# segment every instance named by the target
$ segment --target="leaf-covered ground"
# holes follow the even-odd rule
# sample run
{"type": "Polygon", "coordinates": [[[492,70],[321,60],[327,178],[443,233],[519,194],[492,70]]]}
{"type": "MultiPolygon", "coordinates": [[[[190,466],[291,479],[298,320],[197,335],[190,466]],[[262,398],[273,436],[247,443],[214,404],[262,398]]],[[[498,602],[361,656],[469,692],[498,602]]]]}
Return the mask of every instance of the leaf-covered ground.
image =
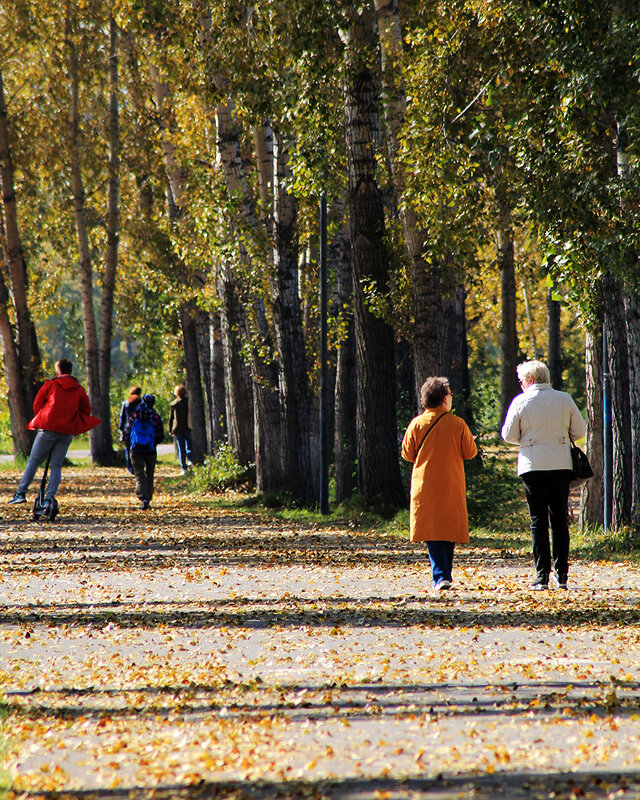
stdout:
{"type": "MultiPolygon", "coordinates": [[[[589,798],[640,798],[640,570],[625,563],[573,563],[568,592],[532,593],[530,556],[494,534],[495,548],[482,541],[458,551],[454,590],[434,598],[425,548],[393,537],[303,523],[277,523],[246,512],[221,511],[182,492],[173,467],[162,466],[159,491],[149,512],[140,511],[125,471],[69,468],[64,472],[59,522],[44,524],[30,522],[30,505],[5,506],[0,528],[0,689],[8,714],[4,726],[14,797],[59,799],[280,798],[589,798]]],[[[1,472],[0,491],[7,500],[15,488],[16,473],[1,472]]]]}

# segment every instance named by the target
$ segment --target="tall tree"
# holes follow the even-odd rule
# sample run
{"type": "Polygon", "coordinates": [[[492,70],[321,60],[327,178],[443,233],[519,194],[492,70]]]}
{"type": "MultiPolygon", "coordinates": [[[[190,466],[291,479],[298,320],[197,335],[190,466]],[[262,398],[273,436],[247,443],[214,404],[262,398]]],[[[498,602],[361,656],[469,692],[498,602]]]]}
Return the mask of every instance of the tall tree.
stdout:
{"type": "Polygon", "coordinates": [[[400,505],[406,501],[400,477],[396,413],[396,383],[393,329],[371,306],[376,297],[386,297],[390,265],[385,243],[385,224],[383,198],[377,179],[376,154],[379,148],[378,87],[369,56],[374,33],[372,16],[365,11],[360,16],[354,15],[346,34],[345,109],[345,124],[349,179],[349,201],[354,277],[356,352],[358,390],[356,419],[358,438],[358,487],[360,496],[368,502],[378,497],[390,503],[400,505]]]}

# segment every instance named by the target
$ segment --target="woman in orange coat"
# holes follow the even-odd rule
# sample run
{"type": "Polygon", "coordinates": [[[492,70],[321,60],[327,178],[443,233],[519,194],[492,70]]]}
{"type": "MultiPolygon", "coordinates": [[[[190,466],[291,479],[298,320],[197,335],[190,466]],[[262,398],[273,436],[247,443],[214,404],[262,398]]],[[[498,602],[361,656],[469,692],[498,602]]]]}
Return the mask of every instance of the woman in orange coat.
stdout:
{"type": "Polygon", "coordinates": [[[421,387],[421,405],[424,411],[409,424],[402,443],[402,457],[413,464],[411,483],[410,540],[416,542],[426,541],[432,568],[434,590],[439,591],[450,588],[452,578],[451,573],[455,543],[467,543],[469,538],[465,477],[463,459],[472,459],[478,451],[475,440],[464,420],[450,413],[453,399],[447,378],[431,377],[421,387]]]}

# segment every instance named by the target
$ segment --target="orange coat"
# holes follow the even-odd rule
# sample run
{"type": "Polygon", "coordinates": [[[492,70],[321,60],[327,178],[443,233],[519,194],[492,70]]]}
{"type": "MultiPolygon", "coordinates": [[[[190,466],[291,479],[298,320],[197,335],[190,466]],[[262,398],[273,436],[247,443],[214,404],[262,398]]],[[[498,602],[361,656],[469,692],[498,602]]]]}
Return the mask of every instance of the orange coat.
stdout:
{"type": "Polygon", "coordinates": [[[410,541],[448,541],[463,543],[469,542],[469,535],[465,477],[463,459],[473,458],[477,452],[477,446],[469,428],[463,419],[439,409],[428,409],[411,421],[404,436],[402,447],[402,458],[414,464],[411,478],[410,541]],[[420,446],[426,432],[436,419],[445,413],[447,417],[441,420],[420,446]]]}

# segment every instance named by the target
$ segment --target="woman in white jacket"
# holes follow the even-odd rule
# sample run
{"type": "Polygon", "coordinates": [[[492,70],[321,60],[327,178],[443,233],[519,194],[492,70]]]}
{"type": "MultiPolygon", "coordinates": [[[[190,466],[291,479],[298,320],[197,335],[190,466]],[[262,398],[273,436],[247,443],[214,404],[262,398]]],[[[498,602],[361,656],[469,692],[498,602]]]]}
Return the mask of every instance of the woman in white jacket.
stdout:
{"type": "Polygon", "coordinates": [[[518,475],[523,479],[530,514],[533,551],[537,576],[531,587],[535,590],[548,589],[551,567],[551,556],[549,538],[549,522],[551,529],[555,575],[559,588],[567,589],[569,541],[568,516],[568,498],[572,467],[569,442],[583,437],[586,432],[585,423],[575,403],[569,394],[551,388],[549,370],[541,361],[529,361],[518,365],[517,371],[523,393],[514,398],[508,410],[502,429],[502,437],[507,442],[520,445],[517,468],[518,475]]]}

